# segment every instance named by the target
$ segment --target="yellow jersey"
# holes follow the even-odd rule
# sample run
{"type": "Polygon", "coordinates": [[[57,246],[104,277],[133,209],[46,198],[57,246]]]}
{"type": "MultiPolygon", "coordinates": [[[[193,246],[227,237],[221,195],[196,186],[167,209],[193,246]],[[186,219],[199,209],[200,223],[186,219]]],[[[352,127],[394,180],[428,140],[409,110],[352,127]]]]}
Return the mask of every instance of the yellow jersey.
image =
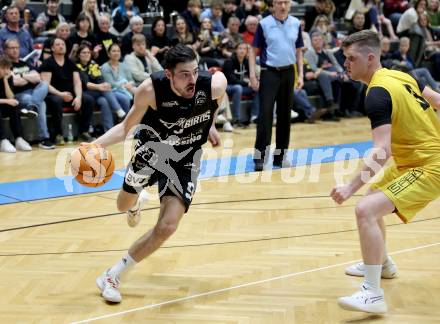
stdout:
{"type": "Polygon", "coordinates": [[[392,129],[391,140],[391,149],[393,157],[397,167],[410,168],[420,166],[434,162],[440,162],[440,123],[434,110],[430,105],[423,97],[416,81],[412,76],[406,73],[383,68],[376,71],[373,76],[367,90],[367,96],[371,88],[376,87],[382,87],[389,93],[392,102],[391,125],[392,129]]]}

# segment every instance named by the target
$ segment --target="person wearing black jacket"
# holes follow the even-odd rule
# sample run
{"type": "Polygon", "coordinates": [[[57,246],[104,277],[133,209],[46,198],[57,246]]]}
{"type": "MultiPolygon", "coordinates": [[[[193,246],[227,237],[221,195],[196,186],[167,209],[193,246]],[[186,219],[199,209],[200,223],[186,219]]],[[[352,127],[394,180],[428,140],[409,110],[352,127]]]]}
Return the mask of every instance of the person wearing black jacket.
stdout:
{"type": "Polygon", "coordinates": [[[108,50],[111,45],[118,42],[117,37],[109,32],[110,28],[110,19],[105,15],[100,15],[98,19],[99,29],[95,35],[96,37],[97,44],[101,45],[96,61],[100,66],[109,60],[108,54],[108,50]]]}
{"type": "Polygon", "coordinates": [[[240,102],[242,96],[251,97],[253,98],[251,113],[251,121],[255,121],[258,115],[259,109],[259,97],[256,92],[250,87],[249,70],[249,63],[247,58],[248,50],[248,45],[245,43],[241,43],[237,45],[232,56],[224,62],[223,71],[228,82],[226,91],[229,97],[232,97],[232,110],[233,122],[236,124],[248,124],[248,119],[240,115],[240,102]]]}

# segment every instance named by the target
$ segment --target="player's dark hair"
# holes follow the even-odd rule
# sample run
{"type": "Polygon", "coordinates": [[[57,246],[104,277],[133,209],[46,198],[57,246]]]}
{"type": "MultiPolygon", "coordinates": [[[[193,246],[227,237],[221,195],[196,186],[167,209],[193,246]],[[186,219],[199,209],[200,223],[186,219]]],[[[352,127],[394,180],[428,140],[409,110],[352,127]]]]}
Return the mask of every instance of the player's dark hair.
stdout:
{"type": "Polygon", "coordinates": [[[179,63],[185,63],[193,61],[197,59],[196,55],[193,49],[192,49],[186,45],[182,44],[177,44],[177,45],[173,47],[169,50],[168,51],[165,56],[164,68],[169,70],[173,70],[179,63]]]}

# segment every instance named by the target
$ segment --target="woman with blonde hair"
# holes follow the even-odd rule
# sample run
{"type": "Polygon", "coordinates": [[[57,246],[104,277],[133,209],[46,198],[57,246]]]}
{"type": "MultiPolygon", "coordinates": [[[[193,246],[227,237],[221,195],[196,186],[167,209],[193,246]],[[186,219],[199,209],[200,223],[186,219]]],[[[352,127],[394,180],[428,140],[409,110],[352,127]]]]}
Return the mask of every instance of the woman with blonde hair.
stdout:
{"type": "Polygon", "coordinates": [[[91,30],[95,33],[99,30],[98,26],[99,18],[99,14],[100,16],[98,5],[96,0],[83,0],[82,7],[82,13],[84,13],[89,19],[91,27],[91,30]]]}
{"type": "Polygon", "coordinates": [[[312,31],[317,30],[322,34],[325,42],[325,46],[331,48],[336,46],[336,40],[337,36],[335,32],[330,24],[330,22],[329,18],[325,14],[321,14],[316,17],[312,26],[310,35],[312,31]]]}

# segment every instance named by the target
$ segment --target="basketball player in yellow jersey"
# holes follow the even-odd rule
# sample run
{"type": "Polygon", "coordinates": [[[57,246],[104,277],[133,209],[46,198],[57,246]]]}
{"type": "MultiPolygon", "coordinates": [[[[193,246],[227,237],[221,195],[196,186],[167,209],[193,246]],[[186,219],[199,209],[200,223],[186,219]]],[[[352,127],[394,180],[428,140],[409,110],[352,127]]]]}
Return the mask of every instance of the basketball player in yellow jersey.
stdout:
{"type": "Polygon", "coordinates": [[[338,298],[338,303],[343,309],[381,314],[388,310],[380,284],[381,277],[392,278],[397,274],[397,268],[387,254],[385,247],[385,227],[383,216],[394,212],[406,223],[412,219],[417,212],[424,208],[427,204],[440,196],[440,124],[433,108],[440,108],[440,95],[417,81],[410,75],[402,72],[389,70],[381,67],[380,60],[380,41],[376,33],[365,30],[351,35],[345,39],[342,45],[346,58],[345,65],[352,79],[364,82],[368,87],[365,102],[366,111],[371,122],[374,147],[362,170],[350,183],[332,190],[331,196],[339,205],[350,197],[378,172],[392,155],[395,162],[385,170],[383,178],[373,184],[364,197],[357,203],[355,211],[361,246],[363,262],[346,268],[346,274],[364,276],[364,281],[359,291],[350,296],[338,298]]]}

